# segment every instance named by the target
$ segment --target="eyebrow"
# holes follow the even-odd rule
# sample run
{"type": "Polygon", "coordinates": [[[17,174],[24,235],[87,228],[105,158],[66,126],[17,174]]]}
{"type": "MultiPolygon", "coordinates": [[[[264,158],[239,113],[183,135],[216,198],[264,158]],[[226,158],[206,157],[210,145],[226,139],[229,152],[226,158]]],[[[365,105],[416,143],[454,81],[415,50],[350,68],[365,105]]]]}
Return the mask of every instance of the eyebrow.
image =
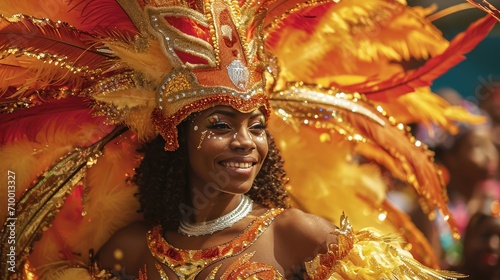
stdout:
{"type": "MultiPolygon", "coordinates": [[[[215,114],[219,114],[224,115],[230,117],[236,117],[236,113],[231,111],[225,110],[215,110],[214,112],[210,113],[209,117],[210,116],[215,115],[215,114]]],[[[263,113],[257,110],[253,112],[252,113],[249,117],[251,118],[260,117],[258,116],[263,116],[263,113]]]]}
{"type": "Polygon", "coordinates": [[[213,112],[208,116],[216,115],[214,114],[219,114],[231,117],[235,118],[234,117],[237,115],[233,112],[224,110],[217,110],[213,112]]]}

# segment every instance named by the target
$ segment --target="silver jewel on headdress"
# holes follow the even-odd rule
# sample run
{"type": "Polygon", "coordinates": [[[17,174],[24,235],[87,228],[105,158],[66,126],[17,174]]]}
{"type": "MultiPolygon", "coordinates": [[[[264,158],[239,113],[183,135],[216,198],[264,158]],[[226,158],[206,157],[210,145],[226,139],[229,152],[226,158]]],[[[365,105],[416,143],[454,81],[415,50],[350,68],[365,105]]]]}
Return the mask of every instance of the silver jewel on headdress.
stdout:
{"type": "Polygon", "coordinates": [[[181,219],[180,224],[178,230],[179,233],[189,236],[198,236],[212,234],[217,231],[219,231],[231,227],[235,223],[241,220],[247,216],[251,212],[253,208],[253,202],[248,196],[242,195],[241,201],[237,207],[233,210],[227,214],[216,219],[204,222],[198,223],[193,223],[185,219],[181,219]]]}
{"type": "Polygon", "coordinates": [[[248,82],[249,74],[249,72],[246,66],[239,60],[233,60],[227,67],[229,77],[233,84],[237,87],[241,89],[245,89],[248,82]]]}
{"type": "Polygon", "coordinates": [[[228,38],[228,40],[232,42],[233,41],[232,28],[228,25],[222,25],[221,28],[222,35],[228,38]]]}

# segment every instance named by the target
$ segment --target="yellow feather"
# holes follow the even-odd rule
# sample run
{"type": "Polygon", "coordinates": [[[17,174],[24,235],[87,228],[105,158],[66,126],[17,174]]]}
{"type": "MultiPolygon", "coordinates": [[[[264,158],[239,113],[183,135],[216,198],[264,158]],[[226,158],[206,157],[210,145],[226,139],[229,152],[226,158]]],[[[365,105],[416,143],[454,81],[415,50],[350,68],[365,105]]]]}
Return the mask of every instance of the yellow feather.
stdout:
{"type": "Polygon", "coordinates": [[[128,113],[124,119],[124,123],[137,135],[139,141],[146,142],[150,141],[157,135],[156,130],[154,126],[151,121],[151,115],[153,110],[152,106],[147,108],[141,108],[133,109],[128,113]]]}
{"type": "Polygon", "coordinates": [[[64,65],[71,65],[69,61],[64,64],[47,63],[36,58],[37,57],[15,56],[11,55],[1,60],[2,64],[15,66],[20,68],[15,73],[16,76],[11,77],[7,80],[0,81],[0,93],[5,92],[9,86],[18,88],[17,92],[9,97],[17,97],[22,95],[26,90],[34,88],[41,89],[53,84],[68,84],[78,89],[84,82],[83,73],[80,72],[74,73],[65,67],[64,65]]]}
{"type": "MultiPolygon", "coordinates": [[[[145,51],[137,51],[135,46],[123,43],[124,42],[110,41],[104,43],[119,57],[119,62],[126,65],[132,69],[145,75],[154,83],[159,84],[162,80],[165,74],[171,70],[172,68],[171,64],[162,50],[158,40],[149,40],[148,44],[149,44],[145,51]]],[[[143,41],[138,43],[144,43],[143,41]]]]}
{"type": "MultiPolygon", "coordinates": [[[[6,176],[8,170],[13,170],[16,174],[16,190],[20,196],[29,186],[34,179],[60,157],[70,151],[74,145],[81,145],[87,143],[88,141],[103,133],[99,126],[87,124],[82,124],[79,129],[68,129],[62,124],[55,125],[53,124],[47,124],[40,129],[35,142],[24,139],[20,139],[15,142],[0,147],[0,151],[3,159],[0,163],[1,177],[7,181],[6,176]]],[[[0,188],[0,192],[6,192],[6,188],[0,188]]],[[[3,216],[5,209],[1,208],[0,212],[3,216]]],[[[67,123],[67,125],[74,127],[74,124],[67,123]]]]}
{"type": "Polygon", "coordinates": [[[321,134],[303,126],[299,132],[276,118],[271,118],[270,130],[281,150],[285,163],[285,169],[290,180],[289,192],[292,197],[295,206],[305,211],[325,218],[334,223],[339,224],[338,218],[343,211],[349,216],[354,228],[374,227],[386,234],[397,234],[413,245],[412,251],[419,260],[432,267],[437,267],[427,240],[423,236],[412,223],[410,218],[405,214],[391,206],[386,200],[387,185],[382,178],[381,171],[377,165],[369,164],[358,165],[353,157],[355,150],[352,142],[347,141],[340,135],[323,138],[321,134]],[[409,229],[402,233],[401,228],[409,229]]]}
{"type": "Polygon", "coordinates": [[[376,166],[369,165],[361,166],[347,161],[352,157],[352,143],[338,138],[332,138],[325,142],[320,142],[320,134],[306,128],[300,128],[302,131],[295,131],[289,126],[284,124],[280,119],[272,118],[270,127],[271,133],[276,139],[285,161],[285,169],[290,179],[291,187],[290,191],[293,196],[298,198],[298,206],[310,213],[316,214],[327,218],[331,221],[335,221],[344,209],[351,217],[356,226],[364,227],[376,220],[371,218],[378,216],[377,210],[360,201],[359,194],[365,195],[373,198],[375,204],[379,205],[385,198],[386,187],[381,178],[379,170],[376,166]]]}
{"type": "Polygon", "coordinates": [[[156,104],[156,99],[155,92],[148,90],[140,88],[129,88],[131,89],[113,91],[109,92],[99,92],[92,96],[95,100],[111,104],[119,110],[125,109],[129,109],[139,107],[150,107],[154,108],[156,104]]]}
{"type": "Polygon", "coordinates": [[[412,8],[391,2],[376,0],[369,1],[342,1],[332,6],[325,17],[315,27],[314,32],[310,34],[295,27],[291,27],[280,30],[280,41],[269,50],[280,59],[282,69],[288,71],[289,79],[314,83],[320,80],[323,85],[329,85],[328,79],[340,75],[354,74],[367,77],[377,75],[381,77],[389,77],[399,72],[403,69],[391,67],[394,61],[410,60],[410,58],[425,59],[440,53],[448,46],[448,42],[441,36],[440,32],[423,18],[430,11],[419,8],[412,8]]]}
{"type": "Polygon", "coordinates": [[[452,106],[445,100],[438,95],[432,92],[428,87],[418,89],[415,92],[406,94],[388,103],[378,103],[387,111],[389,115],[394,116],[398,121],[406,124],[413,123],[436,124],[445,128],[452,133],[457,133],[457,128],[453,123],[457,121],[478,124],[486,121],[484,117],[472,115],[464,108],[460,106],[452,106]]]}

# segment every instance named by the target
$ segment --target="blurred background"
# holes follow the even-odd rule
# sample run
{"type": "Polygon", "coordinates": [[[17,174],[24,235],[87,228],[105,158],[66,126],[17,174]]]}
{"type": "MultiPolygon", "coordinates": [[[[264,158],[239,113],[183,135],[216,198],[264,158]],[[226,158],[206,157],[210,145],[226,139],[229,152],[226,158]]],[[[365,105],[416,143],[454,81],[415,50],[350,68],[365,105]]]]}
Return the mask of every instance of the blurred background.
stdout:
{"type": "MultiPolygon", "coordinates": [[[[465,98],[474,102],[478,86],[493,79],[500,81],[500,23],[498,23],[486,39],[479,44],[473,51],[466,55],[466,59],[434,82],[431,88],[435,91],[445,87],[450,87],[456,90],[465,98]]],[[[469,24],[485,15],[485,12],[475,8],[460,11],[436,20],[433,23],[442,31],[445,38],[450,39],[459,33],[465,30],[469,24]]],[[[466,3],[466,0],[441,0],[437,1],[425,0],[408,0],[408,5],[428,7],[437,2],[437,7],[438,11],[443,10],[455,5],[466,3]]],[[[490,0],[488,1],[500,9],[500,0],[490,0]]]]}

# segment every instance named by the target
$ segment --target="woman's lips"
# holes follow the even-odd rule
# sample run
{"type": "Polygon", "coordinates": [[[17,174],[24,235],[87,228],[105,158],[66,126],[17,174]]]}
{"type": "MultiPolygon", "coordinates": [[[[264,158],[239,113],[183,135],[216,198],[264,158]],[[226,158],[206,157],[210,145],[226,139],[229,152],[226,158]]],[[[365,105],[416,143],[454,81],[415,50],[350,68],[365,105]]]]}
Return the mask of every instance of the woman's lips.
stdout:
{"type": "Polygon", "coordinates": [[[253,168],[256,163],[255,162],[245,161],[224,161],[219,163],[220,165],[234,173],[242,175],[251,175],[253,171],[253,168]]]}

